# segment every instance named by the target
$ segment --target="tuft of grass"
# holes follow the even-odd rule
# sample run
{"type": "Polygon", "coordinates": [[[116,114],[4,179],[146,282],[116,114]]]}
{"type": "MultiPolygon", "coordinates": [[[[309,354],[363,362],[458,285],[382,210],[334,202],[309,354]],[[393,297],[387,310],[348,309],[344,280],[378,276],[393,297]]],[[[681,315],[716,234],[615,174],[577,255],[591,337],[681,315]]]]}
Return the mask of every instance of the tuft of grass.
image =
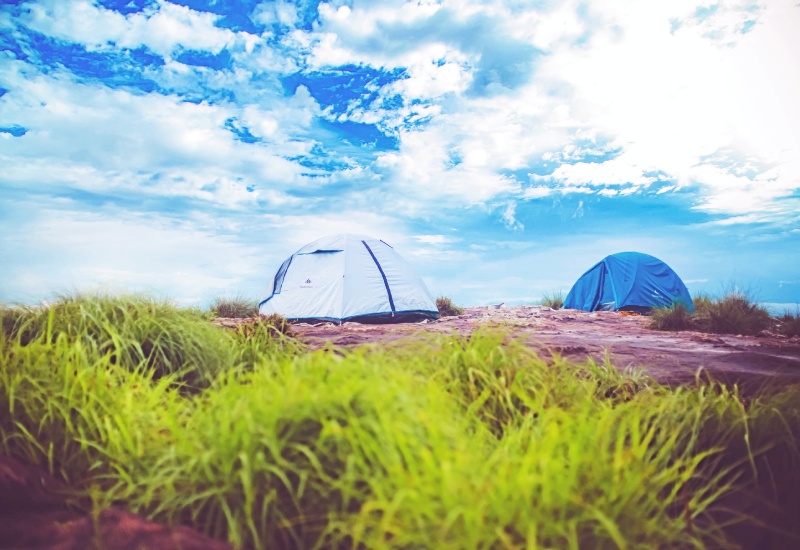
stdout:
{"type": "Polygon", "coordinates": [[[79,342],[91,351],[94,357],[108,356],[110,362],[130,370],[148,371],[157,378],[180,372],[180,381],[191,386],[207,384],[217,373],[232,367],[232,356],[227,352],[232,340],[229,335],[209,322],[200,310],[178,308],[168,302],[137,296],[114,296],[74,294],[62,296],[49,305],[2,310],[3,335],[25,347],[35,342],[53,343],[62,338],[70,342],[79,342]]]}
{"type": "Polygon", "coordinates": [[[257,302],[241,295],[237,295],[232,297],[217,297],[211,306],[211,309],[217,317],[226,318],[246,318],[255,317],[258,313],[258,306],[257,302]]]}
{"type": "Polygon", "coordinates": [[[697,293],[693,298],[693,303],[696,315],[705,315],[712,306],[714,301],[708,294],[702,293],[697,293]]]}
{"type": "Polygon", "coordinates": [[[554,309],[559,309],[563,308],[564,301],[564,297],[563,292],[559,291],[551,294],[545,294],[540,301],[540,305],[554,309]]]}
{"type": "Polygon", "coordinates": [[[779,333],[789,337],[800,336],[800,312],[792,314],[792,313],[787,312],[778,319],[779,323],[778,328],[779,333]]]}
{"type": "Polygon", "coordinates": [[[771,327],[771,319],[767,310],[750,299],[744,292],[730,292],[720,299],[712,302],[704,308],[703,313],[698,314],[698,320],[701,326],[710,332],[726,334],[737,334],[752,335],[771,327]]]}
{"type": "Polygon", "coordinates": [[[260,315],[243,323],[237,325],[237,332],[245,338],[254,338],[260,336],[264,333],[270,337],[274,338],[283,336],[288,337],[294,336],[295,334],[289,321],[284,316],[274,313],[269,315],[260,315]]]}
{"type": "MultiPolygon", "coordinates": [[[[727,292],[722,298],[713,299],[705,295],[695,296],[693,300],[695,311],[694,316],[681,304],[674,304],[667,308],[657,308],[653,310],[650,324],[650,328],[658,330],[696,330],[713,333],[753,335],[772,327],[773,321],[767,310],[753,301],[745,292],[735,290],[727,292]]],[[[792,326],[790,321],[787,326],[792,326]]]]}
{"type": "Polygon", "coordinates": [[[463,315],[466,311],[460,307],[455,305],[449,297],[442,296],[436,299],[436,305],[438,310],[441,317],[454,316],[463,315]]]}
{"type": "Polygon", "coordinates": [[[649,328],[657,330],[674,331],[691,329],[693,326],[693,318],[687,307],[683,303],[677,302],[667,307],[654,308],[651,313],[649,328]]]}
{"type": "Polygon", "coordinates": [[[238,367],[248,371],[252,370],[258,364],[268,358],[278,358],[295,355],[305,351],[305,347],[296,339],[290,323],[282,316],[278,314],[272,314],[268,316],[261,315],[238,325],[233,332],[237,347],[238,358],[237,363],[238,367]]]}

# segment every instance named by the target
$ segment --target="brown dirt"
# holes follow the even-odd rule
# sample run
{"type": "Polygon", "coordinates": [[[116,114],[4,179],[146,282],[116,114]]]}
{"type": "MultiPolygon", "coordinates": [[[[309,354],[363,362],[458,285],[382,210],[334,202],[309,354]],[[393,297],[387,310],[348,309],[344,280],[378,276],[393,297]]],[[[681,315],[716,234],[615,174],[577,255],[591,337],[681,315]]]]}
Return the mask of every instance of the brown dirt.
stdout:
{"type": "Polygon", "coordinates": [[[493,307],[466,308],[464,315],[444,318],[434,322],[369,325],[355,323],[310,325],[294,323],[293,328],[301,340],[314,349],[329,345],[349,347],[376,342],[389,342],[421,332],[469,334],[480,326],[486,325],[500,327],[523,339],[529,347],[546,357],[558,354],[563,357],[581,361],[591,358],[601,362],[607,357],[616,368],[639,367],[661,382],[673,384],[693,381],[699,370],[704,369],[716,380],[750,386],[759,386],[776,382],[800,382],[800,338],[785,338],[770,333],[760,336],[720,335],[690,331],[670,332],[650,330],[648,317],[610,312],[583,312],[575,310],[554,310],[540,306],[493,307]]]}
{"type": "Polygon", "coordinates": [[[83,513],[66,505],[66,486],[41,468],[23,464],[13,458],[0,456],[0,548],[18,550],[79,550],[102,549],[125,550],[233,550],[230,545],[210,538],[186,527],[168,527],[151,522],[127,511],[111,508],[94,515],[83,513]]]}

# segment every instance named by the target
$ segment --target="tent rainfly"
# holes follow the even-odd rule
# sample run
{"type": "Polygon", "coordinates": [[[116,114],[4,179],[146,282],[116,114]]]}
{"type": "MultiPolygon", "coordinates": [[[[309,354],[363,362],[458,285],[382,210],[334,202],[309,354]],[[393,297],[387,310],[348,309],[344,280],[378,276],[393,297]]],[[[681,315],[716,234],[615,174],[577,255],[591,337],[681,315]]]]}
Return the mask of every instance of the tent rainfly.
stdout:
{"type": "Polygon", "coordinates": [[[366,323],[388,323],[417,321],[438,318],[438,309],[424,283],[409,264],[387,243],[370,237],[350,234],[338,234],[321,238],[303,247],[282,263],[267,290],[267,296],[259,303],[259,312],[264,315],[277,313],[292,321],[310,322],[329,321],[339,323],[346,321],[366,323]]]}
{"type": "Polygon", "coordinates": [[[646,312],[655,307],[667,307],[676,302],[682,302],[692,313],[694,309],[691,297],[685,285],[678,275],[664,262],[652,256],[637,252],[623,252],[607,256],[584,273],[573,286],[564,301],[564,308],[577,309],[587,311],[606,310],[611,311],[624,310],[646,312]]]}

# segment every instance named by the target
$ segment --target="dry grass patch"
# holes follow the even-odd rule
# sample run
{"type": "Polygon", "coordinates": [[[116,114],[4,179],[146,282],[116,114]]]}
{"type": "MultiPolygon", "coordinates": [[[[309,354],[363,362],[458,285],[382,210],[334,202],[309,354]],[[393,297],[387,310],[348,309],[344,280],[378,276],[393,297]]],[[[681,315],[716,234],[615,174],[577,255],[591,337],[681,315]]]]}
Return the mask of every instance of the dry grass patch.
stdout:
{"type": "Polygon", "coordinates": [[[449,297],[442,296],[436,299],[436,305],[438,310],[441,317],[456,316],[463,315],[466,311],[460,307],[455,305],[449,297]]]}

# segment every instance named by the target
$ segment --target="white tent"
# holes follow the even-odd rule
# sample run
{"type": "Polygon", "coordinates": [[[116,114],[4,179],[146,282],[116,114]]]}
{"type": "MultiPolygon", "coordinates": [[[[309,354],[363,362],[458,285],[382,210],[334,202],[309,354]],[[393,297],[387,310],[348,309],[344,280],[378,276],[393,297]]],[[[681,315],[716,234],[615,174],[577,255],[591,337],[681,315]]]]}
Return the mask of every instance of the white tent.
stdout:
{"type": "Polygon", "coordinates": [[[282,263],[268,289],[266,298],[259,303],[259,312],[264,315],[276,313],[294,321],[316,321],[382,323],[405,322],[436,318],[439,314],[435,303],[422,280],[408,263],[389,245],[383,241],[360,235],[338,234],[324,237],[305,246],[282,263]]]}

